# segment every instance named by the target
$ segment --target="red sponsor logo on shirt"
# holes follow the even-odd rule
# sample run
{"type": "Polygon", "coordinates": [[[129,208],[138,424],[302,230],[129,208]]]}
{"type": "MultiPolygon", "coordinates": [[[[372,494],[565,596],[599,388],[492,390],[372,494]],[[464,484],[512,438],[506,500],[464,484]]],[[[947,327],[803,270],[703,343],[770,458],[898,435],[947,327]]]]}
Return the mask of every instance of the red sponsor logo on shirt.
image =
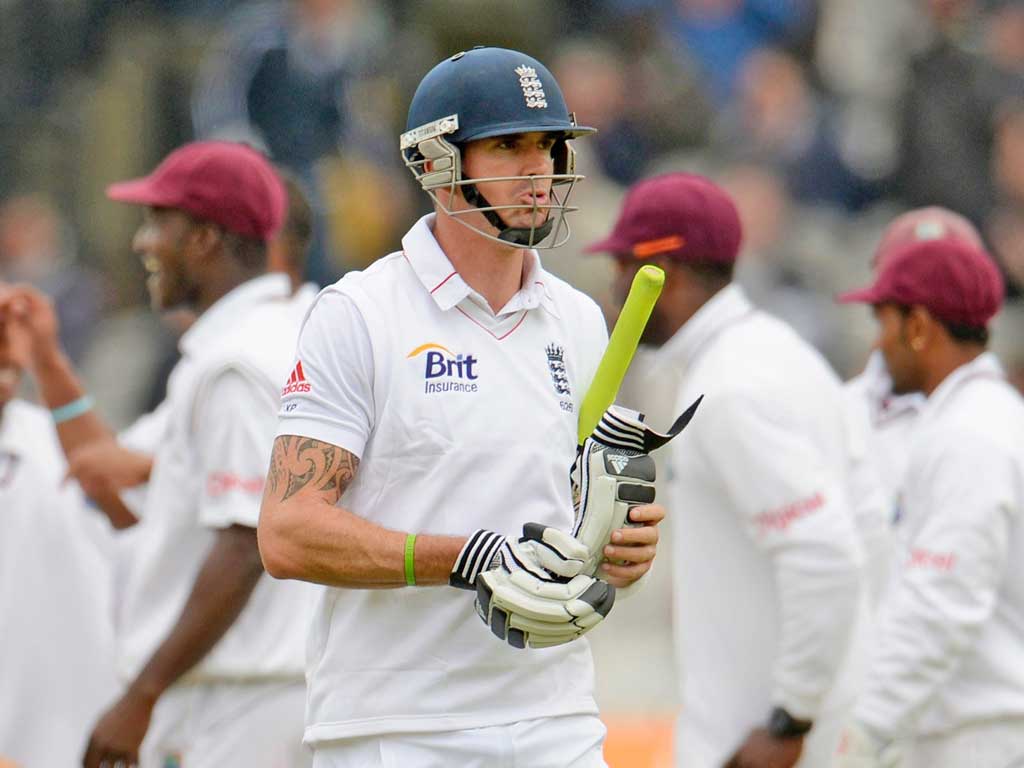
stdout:
{"type": "Polygon", "coordinates": [[[264,484],[264,477],[244,478],[230,472],[216,472],[209,475],[207,479],[207,495],[211,497],[218,497],[237,490],[250,494],[258,494],[262,492],[264,484]]]}
{"type": "Polygon", "coordinates": [[[795,521],[808,515],[821,508],[825,502],[825,496],[819,492],[812,496],[776,509],[766,511],[756,516],[755,521],[759,529],[762,533],[772,530],[784,531],[795,521]]]}
{"type": "Polygon", "coordinates": [[[956,556],[951,552],[947,552],[941,553],[919,548],[911,549],[909,560],[907,564],[909,568],[925,568],[933,570],[948,572],[952,570],[956,562],[956,556]]]}
{"type": "Polygon", "coordinates": [[[281,393],[281,397],[294,393],[305,393],[311,391],[311,386],[305,378],[301,361],[298,361],[281,393]]]}

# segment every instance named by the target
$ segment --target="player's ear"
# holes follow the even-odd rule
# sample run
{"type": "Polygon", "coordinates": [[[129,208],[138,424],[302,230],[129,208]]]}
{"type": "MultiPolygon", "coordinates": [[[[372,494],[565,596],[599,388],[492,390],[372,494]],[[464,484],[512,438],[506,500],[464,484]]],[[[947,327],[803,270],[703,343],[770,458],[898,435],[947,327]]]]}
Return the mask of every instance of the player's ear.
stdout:
{"type": "Polygon", "coordinates": [[[941,324],[922,306],[912,306],[904,318],[904,332],[910,346],[916,351],[921,351],[925,346],[930,344],[936,333],[941,329],[941,324]]]}
{"type": "Polygon", "coordinates": [[[192,244],[200,258],[208,258],[217,252],[221,246],[224,233],[220,227],[212,223],[206,222],[198,222],[191,232],[192,244]]]}

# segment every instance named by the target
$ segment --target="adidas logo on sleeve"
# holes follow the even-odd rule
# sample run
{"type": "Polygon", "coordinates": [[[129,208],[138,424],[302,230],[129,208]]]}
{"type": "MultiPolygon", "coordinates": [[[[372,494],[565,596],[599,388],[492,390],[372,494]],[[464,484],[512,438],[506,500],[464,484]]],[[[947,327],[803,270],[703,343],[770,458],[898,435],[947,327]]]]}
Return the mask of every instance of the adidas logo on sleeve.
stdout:
{"type": "Polygon", "coordinates": [[[306,393],[311,391],[311,386],[304,375],[301,361],[298,361],[281,393],[282,397],[295,393],[306,393]]]}

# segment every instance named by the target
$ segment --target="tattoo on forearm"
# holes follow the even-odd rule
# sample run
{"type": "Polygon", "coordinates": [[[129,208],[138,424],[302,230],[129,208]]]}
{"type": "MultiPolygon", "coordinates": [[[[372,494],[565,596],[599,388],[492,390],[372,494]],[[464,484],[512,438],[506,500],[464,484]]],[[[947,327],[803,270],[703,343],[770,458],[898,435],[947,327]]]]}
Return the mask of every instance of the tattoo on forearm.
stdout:
{"type": "Polygon", "coordinates": [[[310,487],[331,497],[335,502],[350,484],[358,468],[359,459],[351,453],[331,444],[304,437],[290,436],[280,436],[275,440],[267,483],[270,495],[283,501],[305,488],[310,487]]]}

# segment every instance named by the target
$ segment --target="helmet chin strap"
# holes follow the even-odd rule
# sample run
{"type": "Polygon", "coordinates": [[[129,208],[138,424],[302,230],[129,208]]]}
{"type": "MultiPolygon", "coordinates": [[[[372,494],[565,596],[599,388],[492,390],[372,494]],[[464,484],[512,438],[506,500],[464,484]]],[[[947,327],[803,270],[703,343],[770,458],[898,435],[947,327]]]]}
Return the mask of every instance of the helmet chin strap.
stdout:
{"type": "MultiPolygon", "coordinates": [[[[479,210],[485,217],[499,232],[498,238],[513,245],[529,247],[544,240],[551,232],[554,223],[549,213],[548,219],[540,226],[531,228],[517,227],[508,227],[495,210],[479,210]]],[[[464,197],[469,204],[480,209],[492,208],[491,205],[477,188],[475,184],[463,184],[461,187],[464,197]]]]}

